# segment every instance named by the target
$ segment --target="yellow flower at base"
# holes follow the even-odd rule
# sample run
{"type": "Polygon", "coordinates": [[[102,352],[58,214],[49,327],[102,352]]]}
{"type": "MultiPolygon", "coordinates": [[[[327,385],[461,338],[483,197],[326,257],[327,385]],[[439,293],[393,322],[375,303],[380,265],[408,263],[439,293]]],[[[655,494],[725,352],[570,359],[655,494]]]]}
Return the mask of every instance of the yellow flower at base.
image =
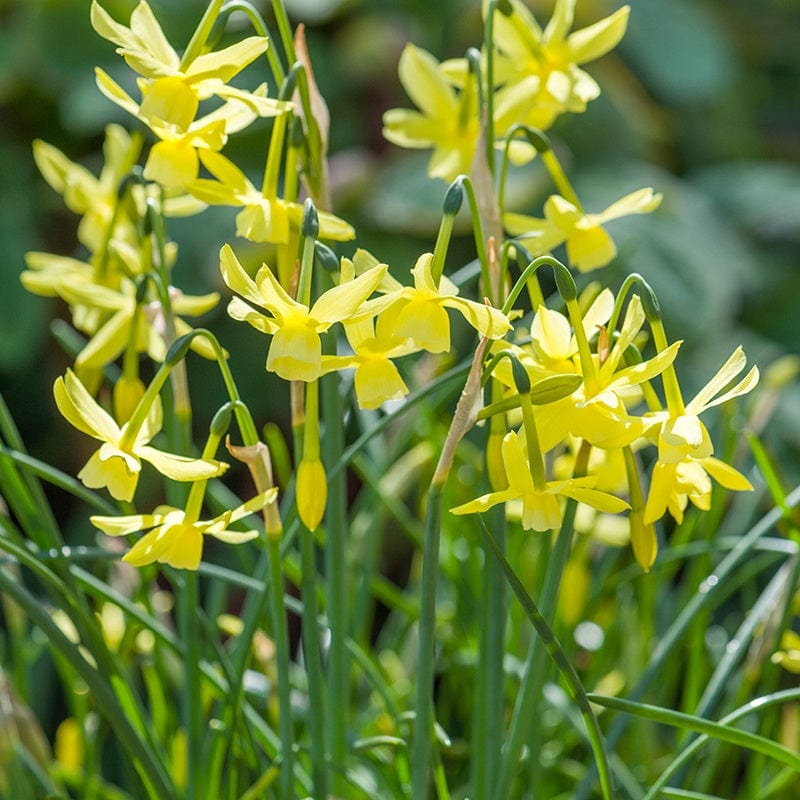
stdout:
{"type": "Polygon", "coordinates": [[[498,504],[516,500],[522,500],[521,526],[527,530],[546,531],[560,528],[562,520],[562,511],[557,499],[558,495],[569,497],[608,513],[617,513],[630,508],[627,502],[592,487],[598,482],[595,476],[548,482],[538,489],[534,484],[527,456],[516,432],[512,431],[505,436],[502,445],[502,455],[509,488],[483,495],[474,500],[451,509],[451,513],[458,515],[483,512],[498,504]]]}
{"type": "Polygon", "coordinates": [[[278,489],[272,488],[258,495],[245,503],[210,520],[197,520],[182,510],[166,506],[155,510],[155,514],[114,517],[93,516],[89,519],[98,529],[110,536],[122,536],[145,530],[149,530],[123,557],[123,561],[138,567],[157,562],[167,564],[177,569],[197,570],[201,560],[204,540],[204,536],[209,535],[229,544],[239,544],[258,537],[258,530],[239,531],[229,530],[230,525],[260,510],[276,499],[278,489]]]}

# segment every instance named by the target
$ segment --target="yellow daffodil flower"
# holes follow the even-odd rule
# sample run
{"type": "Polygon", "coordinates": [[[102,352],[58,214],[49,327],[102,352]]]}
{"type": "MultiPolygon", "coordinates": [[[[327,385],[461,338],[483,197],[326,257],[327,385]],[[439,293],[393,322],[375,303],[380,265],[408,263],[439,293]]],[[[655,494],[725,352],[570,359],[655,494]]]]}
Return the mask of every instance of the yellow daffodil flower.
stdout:
{"type": "Polygon", "coordinates": [[[721,392],[728,385],[742,372],[746,364],[746,357],[742,348],[738,347],[713,377],[695,396],[686,406],[684,414],[672,415],[668,411],[651,413],[647,417],[661,424],[658,430],[658,459],[663,463],[675,463],[687,457],[702,458],[713,454],[713,447],[706,427],[698,416],[708,409],[750,392],[756,385],[759,379],[759,369],[754,366],[741,381],[727,391],[721,392]]]}
{"type": "MultiPolygon", "coordinates": [[[[229,99],[222,106],[198,119],[194,118],[196,103],[179,114],[173,111],[173,107],[182,103],[179,96],[184,87],[179,78],[163,78],[145,91],[150,100],[138,104],[99,67],[96,74],[98,88],[109,99],[145,123],[160,140],[151,148],[144,170],[144,177],[173,190],[181,190],[198,178],[199,168],[198,149],[218,151],[226,144],[228,135],[239,131],[248,126],[259,114],[250,104],[238,98],[229,99]]],[[[254,91],[253,96],[265,98],[266,84],[254,91]]],[[[282,114],[283,105],[273,111],[282,114]]]]}
{"type": "Polygon", "coordinates": [[[609,221],[634,214],[650,213],[660,206],[662,195],[645,188],[625,196],[598,214],[587,214],[571,202],[558,195],[552,195],[544,204],[544,219],[509,212],[503,215],[503,223],[509,233],[518,237],[535,257],[549,252],[565,242],[569,263],[582,272],[593,270],[607,265],[616,255],[616,247],[611,237],[602,226],[609,221]]]}
{"type": "MultiPolygon", "coordinates": [[[[303,215],[303,205],[276,197],[267,197],[250,182],[242,171],[223,155],[209,150],[204,150],[199,153],[202,164],[217,180],[199,179],[192,182],[187,188],[193,196],[210,205],[225,205],[243,208],[236,218],[236,231],[237,235],[255,242],[269,242],[275,244],[287,244],[290,239],[290,233],[299,234],[303,215]]],[[[349,224],[332,214],[318,210],[319,238],[347,242],[355,237],[355,231],[349,224]]]]}
{"type": "Polygon", "coordinates": [[[712,476],[725,488],[738,491],[752,490],[752,486],[746,478],[734,468],[713,457],[713,447],[707,428],[698,417],[702,412],[749,392],[755,387],[759,378],[758,368],[754,367],[733,388],[723,391],[746,367],[746,356],[739,346],[718,371],[685,407],[684,413],[676,414],[665,411],[648,414],[646,418],[656,423],[647,434],[653,438],[657,434],[658,458],[653,473],[645,513],[645,522],[653,522],[662,516],[667,508],[679,523],[688,499],[701,509],[708,509],[710,501],[711,484],[708,475],[712,476]]]}
{"type": "Polygon", "coordinates": [[[721,460],[709,456],[704,458],[696,458],[688,457],[680,461],[668,463],[657,462],[653,470],[645,511],[644,521],[647,525],[661,518],[667,510],[678,523],[682,522],[685,509],[689,501],[702,510],[710,509],[712,484],[709,475],[727,489],[737,491],[749,491],[753,488],[749,481],[738,471],[721,460]]]}
{"type": "Polygon", "coordinates": [[[358,318],[378,315],[376,330],[378,338],[383,342],[393,338],[408,340],[414,347],[433,353],[446,352],[450,350],[450,323],[446,308],[456,309],[474,329],[486,338],[495,339],[502,337],[512,328],[505,314],[496,308],[460,297],[456,285],[445,276],[441,277],[437,286],[431,271],[433,254],[427,253],[420,256],[411,272],[414,283],[413,287],[404,286],[388,276],[380,290],[386,290],[386,294],[365,304],[358,314],[358,318]]]}
{"type": "MultiPolygon", "coordinates": [[[[429,52],[408,43],[402,53],[398,67],[400,81],[409,96],[419,109],[390,109],[383,116],[383,135],[389,141],[401,147],[416,149],[434,148],[427,170],[429,175],[450,182],[459,174],[471,172],[480,131],[480,125],[476,79],[465,59],[454,59],[440,64],[429,52]]],[[[495,137],[501,137],[518,121],[533,99],[523,91],[498,97],[494,107],[495,137]]],[[[514,164],[522,164],[534,157],[535,151],[526,141],[514,140],[509,147],[509,157],[514,164]]],[[[502,142],[498,141],[495,146],[502,147],[502,142]]]]}
{"type": "Polygon", "coordinates": [[[440,64],[430,53],[409,43],[402,53],[398,67],[399,78],[408,95],[420,110],[391,109],[383,115],[383,135],[389,141],[399,146],[409,148],[434,149],[428,167],[428,175],[451,182],[459,173],[469,173],[480,130],[475,77],[470,75],[465,81],[461,93],[457,91],[442,70],[440,64]]]}
{"type": "MultiPolygon", "coordinates": [[[[198,101],[214,96],[226,99],[238,99],[251,106],[257,114],[265,116],[275,113],[282,105],[226,84],[249,64],[266,52],[269,42],[266,37],[252,36],[221,50],[202,54],[182,66],[180,58],[168,41],[148,4],[142,0],[132,12],[129,28],[117,22],[94,0],[90,15],[92,26],[99,35],[117,45],[117,51],[136,73],[154,82],[167,78],[180,82],[181,86],[174,82],[169,94],[174,102],[169,105],[161,105],[160,98],[155,102],[161,109],[157,115],[164,122],[186,127],[195,114],[198,101]]],[[[149,116],[152,110],[145,108],[144,116],[149,116]]],[[[147,84],[143,82],[139,85],[145,92],[147,84]]]]}
{"type": "Polygon", "coordinates": [[[663,352],[642,363],[618,369],[625,351],[635,338],[644,323],[645,317],[639,297],[635,294],[631,299],[618,337],[602,363],[596,355],[591,375],[583,374],[584,381],[571,396],[544,406],[537,413],[542,447],[545,452],[570,434],[586,440],[596,447],[615,448],[628,445],[644,433],[648,426],[643,418],[630,415],[626,406],[632,397],[639,401],[638,386],[663,372],[675,359],[681,342],[676,342],[663,352]]]}
{"type": "Polygon", "coordinates": [[[119,500],[129,501],[133,498],[141,470],[141,461],[149,461],[163,476],[179,481],[194,481],[217,476],[227,469],[227,465],[219,461],[198,459],[163,452],[147,444],[161,430],[162,420],[161,406],[158,400],[153,404],[141,429],[132,436],[127,434],[127,423],[120,427],[113,419],[93,398],[70,369],[66,375],[57,379],[54,385],[54,396],[59,412],[77,429],[102,442],[101,446],[90,458],[77,477],[89,488],[107,488],[113,497],[119,500]]]}
{"type": "Polygon", "coordinates": [[[608,513],[618,513],[630,507],[625,501],[593,488],[597,481],[597,477],[587,477],[547,482],[543,487],[537,488],[533,481],[527,456],[517,433],[511,430],[503,439],[502,454],[508,485],[507,489],[482,495],[474,500],[451,509],[451,513],[458,515],[483,512],[498,504],[518,500],[522,502],[521,522],[525,530],[546,531],[561,528],[562,512],[557,496],[569,497],[608,513]]]}
{"type": "Polygon", "coordinates": [[[327,331],[333,324],[353,317],[382,280],[387,270],[386,265],[378,265],[352,280],[324,292],[310,308],[292,298],[281,285],[268,266],[263,265],[253,280],[244,269],[227,243],[220,251],[220,265],[223,278],[231,290],[242,296],[247,303],[236,296],[229,302],[228,313],[235,319],[247,322],[259,330],[273,337],[269,350],[266,367],[286,380],[312,381],[320,377],[322,370],[320,333],[327,331]],[[270,316],[257,312],[249,303],[266,309],[270,316]]]}
{"type": "MultiPolygon", "coordinates": [[[[558,311],[539,305],[531,324],[530,343],[520,346],[501,343],[502,347],[512,349],[520,363],[524,366],[533,384],[542,379],[554,375],[579,374],[578,346],[568,318],[558,311]]],[[[582,324],[586,338],[591,339],[610,318],[613,311],[614,297],[610,290],[603,289],[582,316],[582,324]]],[[[502,360],[492,374],[511,390],[516,389],[511,368],[507,360],[502,360]]]]}
{"type": "MultiPolygon", "coordinates": [[[[133,340],[137,352],[146,352],[154,361],[163,362],[167,349],[162,309],[158,300],[142,305],[137,304],[135,283],[125,278],[121,279],[118,291],[102,285],[92,279],[74,280],[69,273],[52,280],[51,290],[74,307],[95,309],[101,313],[101,322],[91,334],[91,338],[76,357],[75,364],[78,369],[103,367],[115,360],[133,340]]],[[[193,330],[179,315],[198,316],[214,308],[219,300],[219,294],[214,292],[201,296],[184,295],[180,290],[170,286],[171,307],[173,311],[176,337],[193,330]]],[[[213,349],[202,337],[192,341],[192,349],[207,358],[216,358],[213,349]]]]}
{"type": "MultiPolygon", "coordinates": [[[[83,216],[78,228],[78,240],[92,252],[98,250],[109,233],[108,229],[118,204],[117,190],[124,177],[137,162],[141,150],[142,142],[140,137],[132,137],[120,125],[108,125],[105,132],[104,150],[105,162],[98,178],[81,165],[71,161],[57,148],[38,139],[33,145],[34,159],[41,173],[50,186],[62,195],[66,206],[72,211],[83,216]]],[[[115,223],[116,235],[130,239],[133,224],[126,215],[119,213],[115,223]]]]}
{"type": "MultiPolygon", "coordinates": [[[[595,60],[615,47],[625,33],[630,9],[625,5],[606,18],[586,28],[570,33],[573,21],[575,0],[557,0],[552,17],[543,31],[522,0],[511,0],[513,12],[509,17],[499,12],[494,15],[494,43],[497,53],[495,72],[496,84],[505,86],[498,94],[498,101],[503,101],[506,94],[534,95],[526,116],[518,121],[542,129],[548,128],[559,114],[583,112],[588,102],[600,95],[600,87],[579,65],[595,60]]],[[[484,16],[488,8],[488,0],[483,1],[484,16]]]]}
{"type": "Polygon", "coordinates": [[[408,388],[391,359],[415,352],[416,348],[405,339],[397,336],[381,325],[380,335],[376,334],[374,322],[370,318],[356,322],[344,322],[346,337],[353,351],[352,355],[332,356],[322,356],[322,372],[326,373],[343,369],[355,369],[354,378],[356,396],[360,409],[376,409],[389,400],[398,400],[408,394],[408,388]]]}
{"type": "MultiPolygon", "coordinates": [[[[72,211],[83,216],[78,227],[78,240],[94,254],[101,250],[107,239],[133,243],[137,240],[136,221],[131,219],[124,204],[120,205],[118,193],[121,183],[138,160],[142,145],[141,136],[132,136],[119,125],[111,124],[106,127],[103,149],[105,159],[98,178],[81,165],[70,160],[59,149],[39,139],[33,143],[34,160],[47,183],[62,196],[67,207],[72,211]],[[113,230],[108,230],[113,221],[113,230]]],[[[185,216],[197,213],[204,208],[204,204],[188,195],[172,193],[162,199],[163,214],[168,217],[185,216]]],[[[146,196],[156,196],[155,187],[134,186],[130,188],[139,215],[143,214],[146,196]]]]}
{"type": "Polygon", "coordinates": [[[167,564],[178,569],[198,570],[202,555],[204,536],[210,536],[229,544],[240,544],[258,537],[258,530],[237,531],[229,529],[232,524],[260,510],[275,500],[278,490],[271,488],[232,510],[227,510],[211,520],[194,519],[183,510],[166,506],[159,507],[153,514],[114,517],[106,516],[93,516],[89,519],[95,527],[110,536],[123,536],[143,531],[148,531],[123,557],[123,561],[139,567],[157,562],[167,564]]]}

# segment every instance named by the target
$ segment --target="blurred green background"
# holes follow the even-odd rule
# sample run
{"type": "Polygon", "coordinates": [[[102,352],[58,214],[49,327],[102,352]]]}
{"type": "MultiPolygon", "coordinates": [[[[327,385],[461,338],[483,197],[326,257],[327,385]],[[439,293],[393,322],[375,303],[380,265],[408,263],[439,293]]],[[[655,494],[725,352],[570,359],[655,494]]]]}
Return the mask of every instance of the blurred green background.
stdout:
{"type": "MultiPolygon", "coordinates": [[[[678,368],[690,390],[704,382],[739,342],[763,366],[800,345],[800,8],[798,0],[633,0],[629,30],[617,52],[587,67],[604,91],[585,114],[560,119],[551,133],[588,211],[594,210],[643,185],[664,192],[665,202],[656,214],[613,223],[610,229],[620,249],[619,259],[596,277],[616,287],[626,272],[637,271],[648,277],[662,301],[671,337],[686,340],[678,368]]],[[[90,29],[88,0],[0,0],[0,389],[33,453],[75,473],[84,459],[53,407],[51,385],[69,361],[52,338],[48,323],[65,312],[59,303],[26,294],[18,281],[25,251],[41,250],[81,256],[75,237],[76,219],[37,173],[31,154],[31,140],[42,137],[97,173],[104,126],[109,122],[135,123],[96,91],[92,67],[100,64],[115,77],[126,70],[111,46],[90,29]]],[[[331,109],[331,164],[337,211],[357,227],[360,245],[372,250],[402,278],[419,253],[432,247],[445,185],[424,177],[427,154],[401,151],[381,139],[381,114],[390,107],[410,105],[395,75],[403,44],[411,40],[442,58],[458,56],[481,39],[479,0],[286,0],[294,21],[305,21],[317,79],[331,109]]],[[[216,258],[221,242],[233,241],[232,211],[217,208],[202,219],[170,223],[170,234],[181,246],[176,282],[188,292],[220,287],[216,258]]],[[[260,423],[286,412],[268,404],[272,383],[264,371],[265,342],[259,334],[226,321],[223,304],[210,322],[228,348],[243,392],[260,423]]],[[[788,479],[800,479],[800,393],[796,385],[786,394],[768,435],[769,446],[779,451],[788,479]]],[[[195,0],[152,0],[152,7],[176,48],[185,44],[206,3],[195,0]]],[[[261,123],[233,140],[227,151],[256,176],[262,170],[268,123],[261,123]]],[[[547,185],[536,165],[513,175],[512,195],[520,209],[538,213],[547,185]]],[[[621,4],[599,0],[579,0],[576,27],[591,24],[621,4]]],[[[461,236],[451,253],[449,270],[474,257],[469,236],[461,236]]],[[[105,0],[104,5],[116,19],[127,21],[133,1],[105,0]]],[[[544,24],[553,3],[539,0],[529,3],[544,24]]],[[[258,7],[270,21],[268,2],[258,7]]],[[[195,392],[201,416],[204,395],[195,392]]]]}

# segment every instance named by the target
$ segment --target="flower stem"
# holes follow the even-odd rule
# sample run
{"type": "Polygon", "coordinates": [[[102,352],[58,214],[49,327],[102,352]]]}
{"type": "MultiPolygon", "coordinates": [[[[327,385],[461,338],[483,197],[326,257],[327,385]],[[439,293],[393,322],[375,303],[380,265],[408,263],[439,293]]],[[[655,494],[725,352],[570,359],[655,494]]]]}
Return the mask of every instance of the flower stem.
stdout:
{"type": "MultiPolygon", "coordinates": [[[[327,540],[325,551],[325,564],[327,579],[327,613],[330,630],[330,643],[328,657],[328,690],[329,712],[327,719],[328,744],[333,772],[332,792],[335,797],[343,797],[348,792],[345,785],[346,725],[349,691],[349,661],[346,648],[349,583],[346,552],[349,530],[346,502],[346,472],[342,470],[328,476],[328,493],[325,521],[327,540]]],[[[333,465],[340,462],[344,448],[343,412],[337,374],[321,377],[321,410],[325,425],[322,440],[322,463],[333,465]]],[[[323,337],[325,352],[335,351],[335,342],[329,334],[323,337]]]]}
{"type": "Polygon", "coordinates": [[[326,798],[328,794],[327,787],[327,775],[328,769],[325,744],[325,690],[322,669],[318,629],[317,572],[313,532],[303,528],[300,533],[301,564],[303,611],[302,634],[308,689],[309,710],[308,721],[311,743],[311,760],[312,778],[315,797],[326,798]]]}
{"type": "Polygon", "coordinates": [[[433,691],[435,656],[435,610],[439,563],[439,554],[441,527],[443,481],[432,481],[429,489],[424,538],[422,570],[419,628],[419,654],[418,659],[415,710],[416,714],[411,751],[412,769],[412,788],[411,797],[415,800],[427,800],[431,761],[431,748],[434,742],[433,691]]]}
{"type": "Polygon", "coordinates": [[[186,645],[184,668],[186,679],[184,683],[184,721],[187,737],[187,779],[186,796],[191,799],[197,796],[198,784],[202,786],[203,764],[200,747],[202,734],[201,703],[201,691],[199,667],[200,663],[200,650],[198,624],[196,616],[199,602],[197,573],[192,570],[184,570],[181,576],[182,587],[179,583],[178,600],[180,607],[180,622],[182,638],[186,645]]]}

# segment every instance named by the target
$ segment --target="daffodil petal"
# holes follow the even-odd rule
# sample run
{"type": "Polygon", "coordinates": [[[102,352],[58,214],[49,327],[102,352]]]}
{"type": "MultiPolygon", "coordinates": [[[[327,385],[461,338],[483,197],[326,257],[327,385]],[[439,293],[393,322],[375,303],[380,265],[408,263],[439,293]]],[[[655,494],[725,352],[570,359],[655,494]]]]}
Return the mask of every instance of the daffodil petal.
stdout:
{"type": "Polygon", "coordinates": [[[136,448],[136,455],[153,465],[162,475],[177,481],[195,481],[215,477],[223,473],[228,467],[226,463],[210,460],[206,460],[166,453],[146,444],[136,448]]]}
{"type": "Polygon", "coordinates": [[[630,6],[623,6],[609,16],[592,25],[571,33],[567,38],[567,46],[572,60],[577,64],[582,64],[595,60],[613,49],[620,41],[624,35],[627,27],[630,10],[630,6]]]}
{"type": "Polygon", "coordinates": [[[102,516],[96,515],[90,517],[90,522],[97,528],[107,535],[112,536],[121,536],[149,529],[162,524],[165,519],[165,515],[147,514],[149,515],[109,516],[102,516]]]}

